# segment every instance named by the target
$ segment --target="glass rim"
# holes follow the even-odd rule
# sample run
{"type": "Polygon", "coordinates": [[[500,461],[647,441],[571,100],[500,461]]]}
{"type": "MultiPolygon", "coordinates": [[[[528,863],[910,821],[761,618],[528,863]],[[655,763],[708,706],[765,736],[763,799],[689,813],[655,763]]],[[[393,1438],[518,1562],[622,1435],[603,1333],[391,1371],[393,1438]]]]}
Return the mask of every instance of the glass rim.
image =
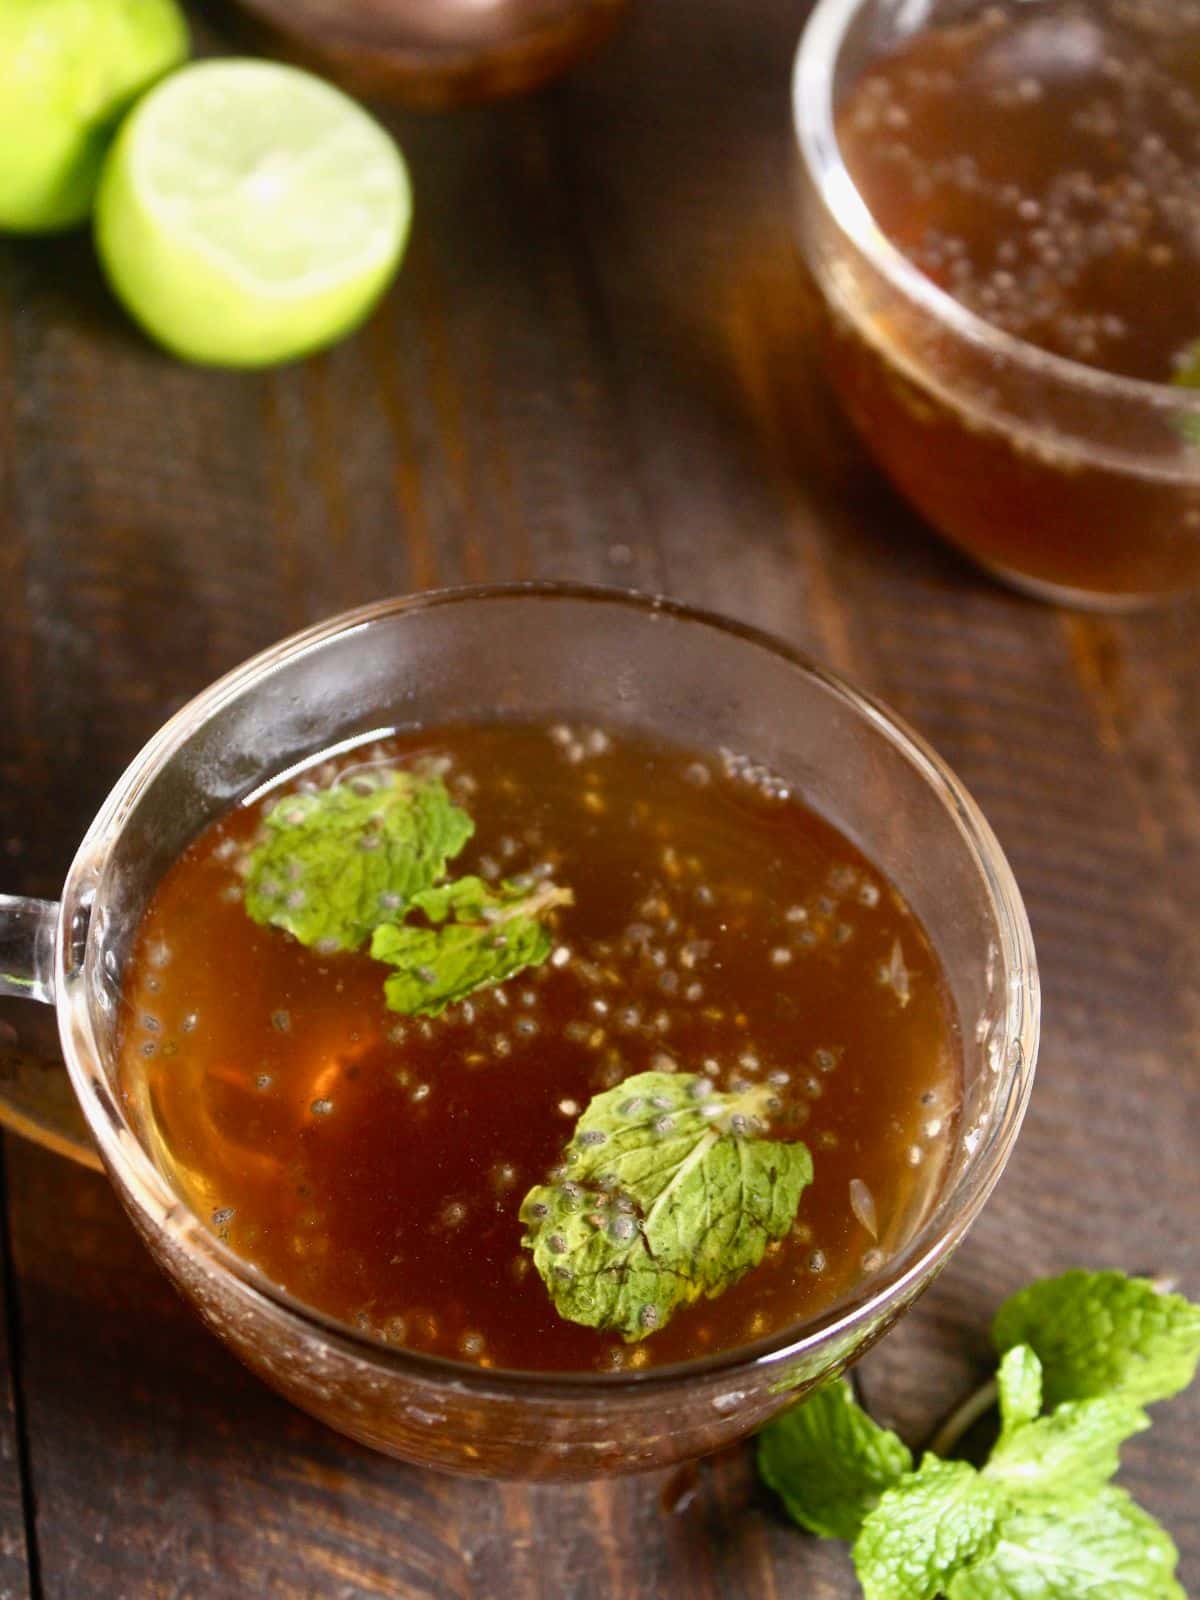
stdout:
{"type": "Polygon", "coordinates": [[[927,313],[968,342],[1032,372],[1092,393],[1200,420],[1200,393],[1187,386],[1136,378],[1109,372],[1043,349],[992,324],[969,309],[922,272],[883,232],[844,161],[835,123],[833,89],[835,72],[847,31],[864,7],[877,0],[818,0],[801,34],[794,61],[791,88],[793,134],[818,195],[839,229],[886,280],[927,313]]]}
{"type": "MultiPolygon", "coordinates": [[[[1005,1168],[1024,1116],[1033,1085],[1040,1028],[1040,986],[1031,929],[1016,881],[995,835],[971,795],[925,740],[885,706],[790,645],[757,627],[656,595],[621,588],[559,583],[530,582],[448,588],[376,601],[310,626],[270,646],[213,682],[169,718],[133,758],[97,812],[68,871],[62,897],[55,953],[55,1003],[69,1076],[106,1168],[118,1177],[120,1189],[195,1261],[220,1276],[233,1278],[243,1292],[356,1357],[435,1386],[514,1398],[613,1398],[618,1391],[667,1391],[741,1371],[759,1371],[802,1357],[907,1303],[908,1291],[936,1270],[972,1225],[1005,1168]],[[215,713],[268,673],[326,644],[395,617],[447,607],[513,603],[592,602],[708,628],[765,651],[820,685],[900,752],[933,790],[969,848],[988,889],[996,924],[995,935],[1009,978],[1002,1011],[1006,1051],[999,1069],[1007,1078],[984,1137],[967,1154],[956,1184],[966,1186],[951,1215],[940,1219],[943,1198],[891,1261],[821,1314],[725,1351],[644,1371],[538,1373],[535,1369],[486,1367],[396,1346],[321,1311],[288,1292],[211,1232],[150,1158],[96,1063],[100,1060],[80,963],[70,961],[72,907],[99,879],[111,849],[144,788],[215,713]]],[[[97,934],[94,915],[89,921],[85,945],[97,934]]]]}

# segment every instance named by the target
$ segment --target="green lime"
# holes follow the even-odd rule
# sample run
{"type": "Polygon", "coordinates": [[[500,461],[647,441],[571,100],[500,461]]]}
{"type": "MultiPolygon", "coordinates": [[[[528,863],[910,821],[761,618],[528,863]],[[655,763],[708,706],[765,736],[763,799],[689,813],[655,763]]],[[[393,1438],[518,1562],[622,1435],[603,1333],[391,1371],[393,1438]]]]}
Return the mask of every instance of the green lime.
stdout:
{"type": "Polygon", "coordinates": [[[105,164],[96,209],[96,237],[101,260],[114,289],[143,327],[172,352],[199,363],[250,367],[288,360],[333,341],[361,320],[389,282],[403,252],[412,210],[406,166],[391,136],[352,100],[314,76],[290,67],[257,60],[215,60],[192,65],[171,76],[144,98],[125,122],[105,164]]]}
{"type": "Polygon", "coordinates": [[[27,232],[55,231],[81,223],[90,212],[103,156],[122,114],[137,96],[188,55],[186,22],[174,0],[0,0],[0,229],[27,232]]]}

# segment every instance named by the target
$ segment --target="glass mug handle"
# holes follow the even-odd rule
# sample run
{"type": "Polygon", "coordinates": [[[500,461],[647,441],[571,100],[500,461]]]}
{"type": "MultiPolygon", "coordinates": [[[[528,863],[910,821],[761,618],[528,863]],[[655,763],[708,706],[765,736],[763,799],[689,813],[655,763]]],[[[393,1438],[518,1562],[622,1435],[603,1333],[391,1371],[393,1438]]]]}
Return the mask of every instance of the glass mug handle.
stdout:
{"type": "MultiPolygon", "coordinates": [[[[0,1021],[0,1124],[42,1145],[99,1171],[100,1159],[91,1140],[63,1063],[21,1051],[10,1039],[10,1030],[0,1021]]],[[[0,895],[0,997],[16,997],[53,1004],[53,955],[58,906],[53,902],[0,895]]]]}

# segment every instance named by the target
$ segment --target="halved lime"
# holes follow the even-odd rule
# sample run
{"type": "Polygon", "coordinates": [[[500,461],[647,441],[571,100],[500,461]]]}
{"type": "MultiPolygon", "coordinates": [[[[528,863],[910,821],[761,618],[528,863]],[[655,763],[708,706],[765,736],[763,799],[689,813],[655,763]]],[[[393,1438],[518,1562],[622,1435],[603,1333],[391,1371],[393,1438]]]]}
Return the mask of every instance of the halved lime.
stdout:
{"type": "Polygon", "coordinates": [[[351,99],[308,72],[265,61],[223,59],[194,64],[166,80],[143,99],[125,122],[105,164],[96,209],[96,237],[101,260],[114,289],[144,328],[171,351],[199,363],[250,367],[288,360],[334,341],[363,319],[390,280],[403,252],[411,217],[411,192],[404,160],[389,134],[351,99]]]}
{"type": "Polygon", "coordinates": [[[102,159],[121,116],[137,96],[188,55],[188,30],[175,0],[0,0],[0,229],[27,232],[55,231],[81,223],[91,210],[102,159]]]}

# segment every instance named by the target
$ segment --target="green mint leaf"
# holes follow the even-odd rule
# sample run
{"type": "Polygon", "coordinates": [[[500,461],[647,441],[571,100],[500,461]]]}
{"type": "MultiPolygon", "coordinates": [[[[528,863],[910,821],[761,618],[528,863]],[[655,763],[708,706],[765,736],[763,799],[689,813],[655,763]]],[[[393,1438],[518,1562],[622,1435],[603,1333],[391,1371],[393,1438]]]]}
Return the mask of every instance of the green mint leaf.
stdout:
{"type": "Polygon", "coordinates": [[[850,1383],[839,1378],[799,1402],[769,1424],[758,1437],[757,1460],[761,1478],[780,1496],[790,1517],[810,1532],[826,1538],[856,1539],[866,1515],[876,1507],[881,1494],[913,1469],[912,1454],[896,1434],[879,1426],[855,1400],[850,1383]]]}
{"type": "Polygon", "coordinates": [[[1023,1343],[1032,1347],[1042,1362],[1045,1405],[1053,1408],[1062,1401],[1116,1395],[1138,1406],[1166,1398],[1186,1387],[1194,1377],[1200,1354],[1200,1308],[1178,1295],[1159,1293],[1151,1282],[1113,1271],[1090,1273],[1076,1269],[1057,1278],[1042,1280],[1017,1293],[1002,1306],[993,1325],[993,1342],[1001,1352],[1023,1343]]]}
{"type": "Polygon", "coordinates": [[[531,888],[506,883],[494,888],[475,877],[467,877],[412,895],[408,910],[422,912],[433,926],[388,923],[374,928],[370,949],[372,957],[398,969],[385,980],[385,998],[390,1009],[408,1015],[435,1015],[479,989],[499,984],[523,969],[543,962],[554,944],[544,919],[555,909],[572,903],[571,891],[543,883],[531,888]]]}
{"type": "Polygon", "coordinates": [[[944,1592],[954,1572],[989,1549],[1005,1504],[999,1491],[966,1462],[946,1461],[927,1453],[917,1470],[886,1491],[865,1520],[853,1548],[854,1563],[866,1600],[933,1600],[944,1592]]]}
{"type": "Polygon", "coordinates": [[[1144,1411],[1121,1396],[1109,1396],[1062,1403],[1050,1414],[1003,1434],[983,1470],[986,1479],[1001,1486],[1010,1500],[1030,1497],[1042,1504],[1048,1496],[1067,1496],[1104,1486],[1119,1468],[1119,1444],[1151,1425],[1144,1411]]]}
{"type": "Polygon", "coordinates": [[[387,771],[353,775],[320,792],[286,794],[265,814],[263,834],[249,855],[244,906],[254,922],[283,928],[303,944],[331,950],[357,949],[380,922],[402,913],[414,896],[434,884],[474,831],[470,817],[454,804],[441,778],[430,773],[387,771]]]}
{"type": "Polygon", "coordinates": [[[631,1343],[663,1326],[680,1306],[722,1293],[760,1261],[768,1244],[788,1233],[813,1170],[807,1147],[762,1137],[774,1098],[771,1089],[758,1085],[739,1094],[719,1094],[707,1080],[690,1074],[645,1072],[594,1098],[581,1116],[564,1154],[564,1179],[530,1190],[519,1213],[528,1230],[524,1240],[560,1314],[573,1322],[620,1332],[631,1343]]]}
{"type": "Polygon", "coordinates": [[[1110,1488],[1089,1496],[1020,1508],[1003,1517],[992,1546],[950,1580],[947,1600],[1186,1600],[1185,1592],[1173,1576],[1178,1557],[1174,1544],[1164,1530],[1121,1491],[1110,1488]]]}
{"type": "Polygon", "coordinates": [[[1001,1360],[997,1376],[997,1385],[1002,1425],[1002,1439],[1038,1417],[1042,1404],[1042,1365],[1032,1347],[1023,1344],[1006,1351],[1001,1360]]]}

